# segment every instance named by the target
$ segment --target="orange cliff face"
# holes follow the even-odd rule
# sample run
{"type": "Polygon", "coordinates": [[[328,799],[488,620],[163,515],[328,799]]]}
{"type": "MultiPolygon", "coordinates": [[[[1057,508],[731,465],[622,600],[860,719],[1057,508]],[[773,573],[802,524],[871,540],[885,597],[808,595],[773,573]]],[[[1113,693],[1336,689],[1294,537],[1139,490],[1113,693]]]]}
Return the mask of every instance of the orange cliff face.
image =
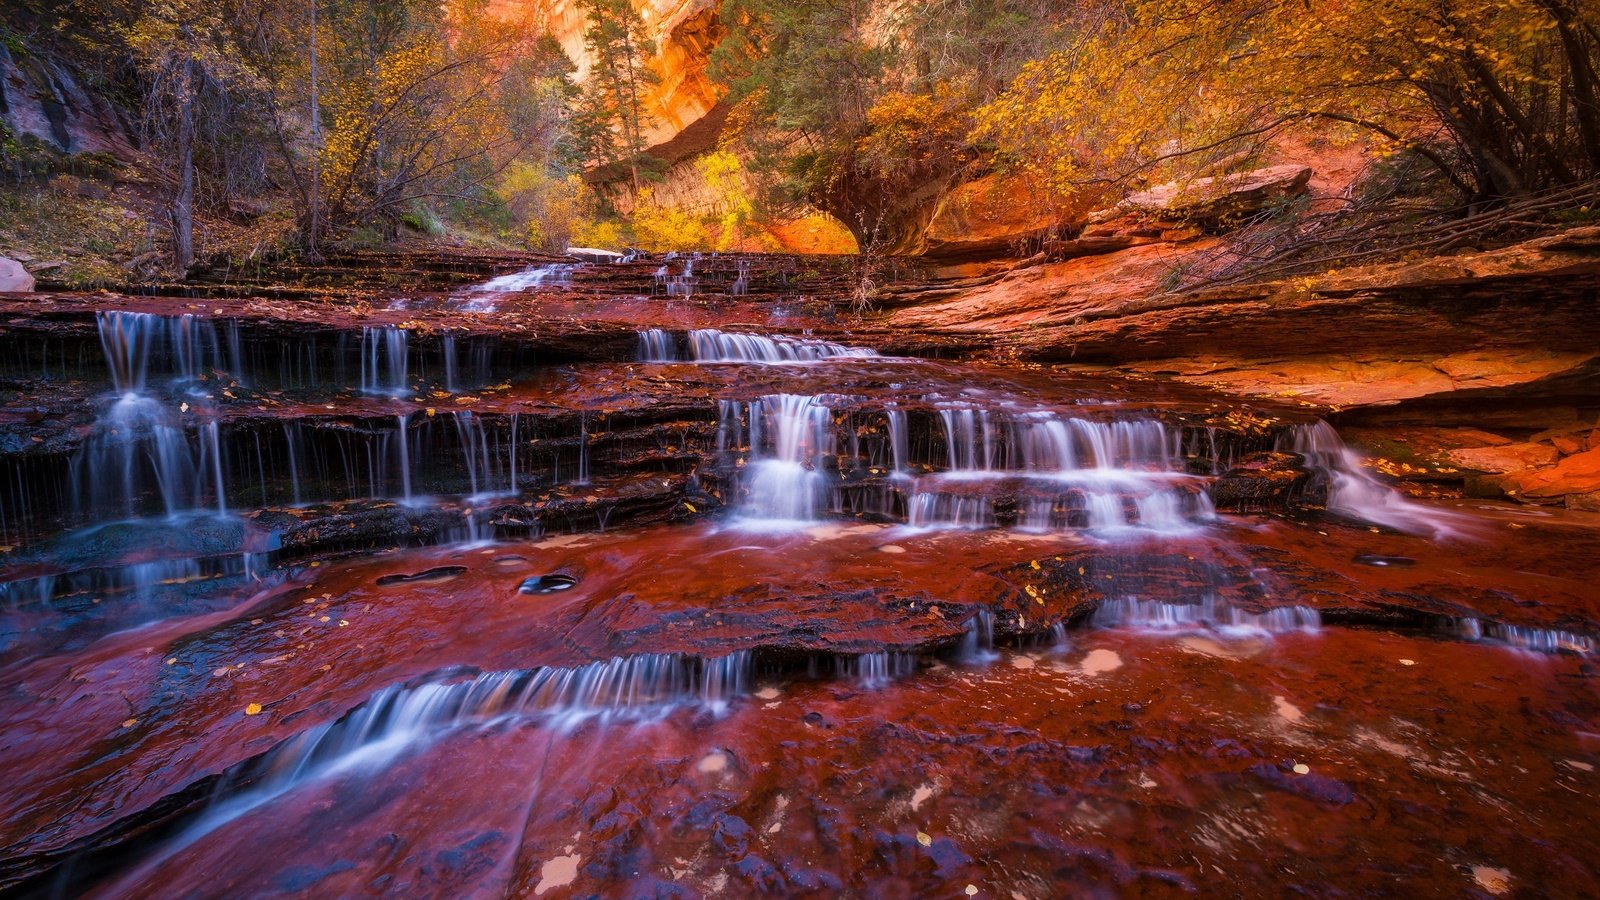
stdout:
{"type": "MultiPolygon", "coordinates": [[[[647,101],[651,116],[647,142],[654,148],[667,143],[713,111],[720,93],[707,74],[709,55],[721,36],[721,26],[717,19],[717,0],[634,0],[634,4],[652,35],[657,49],[652,65],[660,79],[647,101]]],[[[577,68],[576,77],[581,84],[593,64],[585,48],[584,33],[587,27],[587,10],[582,0],[493,0],[488,12],[505,19],[527,19],[551,33],[577,68]]]]}

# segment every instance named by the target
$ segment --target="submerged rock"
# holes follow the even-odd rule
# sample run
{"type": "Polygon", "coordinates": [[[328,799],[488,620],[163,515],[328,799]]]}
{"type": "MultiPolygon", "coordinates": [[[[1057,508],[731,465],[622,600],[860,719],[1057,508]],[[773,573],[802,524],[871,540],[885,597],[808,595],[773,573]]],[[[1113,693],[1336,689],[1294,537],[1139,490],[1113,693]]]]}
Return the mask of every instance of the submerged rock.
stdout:
{"type": "Polygon", "coordinates": [[[1313,476],[1301,454],[1284,452],[1261,452],[1246,457],[1214,481],[1209,489],[1212,502],[1218,510],[1245,512],[1282,511],[1298,504],[1324,505],[1327,500],[1327,482],[1313,483],[1313,476]]]}

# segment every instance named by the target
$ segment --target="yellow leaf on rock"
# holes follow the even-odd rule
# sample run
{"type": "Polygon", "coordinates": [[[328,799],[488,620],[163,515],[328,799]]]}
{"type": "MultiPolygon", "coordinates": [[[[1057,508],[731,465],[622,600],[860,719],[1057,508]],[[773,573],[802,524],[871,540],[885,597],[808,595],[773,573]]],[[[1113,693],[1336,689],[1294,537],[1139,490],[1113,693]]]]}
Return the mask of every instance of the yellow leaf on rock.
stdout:
{"type": "Polygon", "coordinates": [[[245,714],[251,716],[257,715],[262,712],[263,708],[259,703],[249,703],[245,709],[245,714]]]}

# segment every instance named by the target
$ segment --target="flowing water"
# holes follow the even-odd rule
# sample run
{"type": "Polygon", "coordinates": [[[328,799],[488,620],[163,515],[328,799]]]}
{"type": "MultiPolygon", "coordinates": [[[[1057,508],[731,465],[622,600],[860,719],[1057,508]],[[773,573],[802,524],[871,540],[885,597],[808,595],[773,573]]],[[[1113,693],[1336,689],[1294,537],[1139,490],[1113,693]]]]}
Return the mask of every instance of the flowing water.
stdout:
{"type": "Polygon", "coordinates": [[[1595,690],[1600,517],[1406,496],[1308,410],[1094,372],[906,356],[887,349],[895,334],[839,326],[840,307],[792,259],[710,254],[590,265],[542,265],[448,293],[343,309],[211,305],[175,311],[86,295],[41,317],[13,307],[0,346],[6,404],[0,424],[0,664],[9,782],[0,793],[0,887],[35,896],[844,894],[1034,897],[1115,893],[1592,893],[1600,836],[1589,824],[1600,789],[1600,691],[1595,690]],[[1290,465],[1288,480],[1237,500],[1262,459],[1290,465]]]}

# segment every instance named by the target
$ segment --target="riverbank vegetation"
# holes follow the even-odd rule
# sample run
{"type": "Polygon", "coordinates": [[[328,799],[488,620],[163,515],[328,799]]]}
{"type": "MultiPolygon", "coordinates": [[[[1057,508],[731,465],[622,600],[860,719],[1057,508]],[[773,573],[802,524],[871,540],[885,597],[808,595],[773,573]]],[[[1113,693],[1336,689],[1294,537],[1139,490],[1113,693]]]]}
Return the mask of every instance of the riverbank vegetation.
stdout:
{"type": "Polygon", "coordinates": [[[0,165],[9,183],[0,232],[10,246],[53,252],[33,210],[50,208],[99,221],[118,202],[127,221],[105,240],[135,269],[185,271],[197,262],[382,243],[405,237],[561,250],[569,245],[778,250],[784,224],[830,216],[866,251],[912,250],[953,192],[982,179],[1005,179],[1036,220],[1073,223],[1089,208],[1150,185],[1248,169],[1288,136],[1367,145],[1376,160],[1339,209],[1254,224],[1251,266],[1314,258],[1324,263],[1405,243],[1437,248],[1587,217],[1600,164],[1600,11],[1572,0],[1380,0],[1370,3],[1186,0],[1086,3],[1057,0],[923,0],[914,3],[723,0],[702,60],[724,121],[714,141],[685,158],[661,150],[658,103],[666,70],[650,3],[592,0],[581,6],[580,41],[558,42],[542,6],[470,0],[315,0],[287,4],[248,0],[30,0],[8,6],[0,21],[6,67],[38,83],[68,78],[115,109],[116,151],[66,152],[26,134],[0,134],[0,165]]]}

